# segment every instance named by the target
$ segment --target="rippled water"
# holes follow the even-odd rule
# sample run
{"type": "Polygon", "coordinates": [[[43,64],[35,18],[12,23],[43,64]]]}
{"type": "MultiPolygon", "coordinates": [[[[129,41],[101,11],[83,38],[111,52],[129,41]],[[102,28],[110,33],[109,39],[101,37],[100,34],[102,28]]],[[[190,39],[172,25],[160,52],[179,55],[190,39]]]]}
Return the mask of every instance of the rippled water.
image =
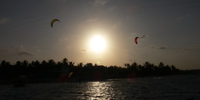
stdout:
{"type": "Polygon", "coordinates": [[[83,99],[91,99],[89,100],[97,99],[110,100],[108,99],[120,100],[124,99],[125,100],[184,100],[189,99],[200,100],[200,75],[182,75],[180,76],[169,76],[161,77],[156,79],[153,77],[140,78],[130,79],[119,79],[103,81],[97,81],[77,83],[76,82],[72,83],[61,83],[39,84],[29,84],[25,87],[17,88],[13,88],[13,86],[11,85],[0,85],[0,100],[69,100],[74,99],[72,100],[83,99]]]}

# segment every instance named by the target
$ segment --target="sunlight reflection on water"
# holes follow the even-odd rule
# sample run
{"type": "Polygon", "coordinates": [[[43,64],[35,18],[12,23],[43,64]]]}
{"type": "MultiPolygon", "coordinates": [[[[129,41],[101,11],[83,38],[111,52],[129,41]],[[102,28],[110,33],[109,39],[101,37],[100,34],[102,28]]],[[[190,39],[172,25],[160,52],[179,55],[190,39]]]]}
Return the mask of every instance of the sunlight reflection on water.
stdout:
{"type": "Polygon", "coordinates": [[[13,86],[11,85],[0,85],[0,100],[78,100],[83,100],[81,99],[88,100],[95,100],[99,99],[104,100],[111,100],[109,99],[118,100],[170,100],[185,100],[188,98],[194,98],[194,100],[196,100],[200,98],[200,89],[199,85],[200,83],[200,79],[198,75],[194,76],[196,75],[187,76],[181,75],[183,76],[168,76],[162,77],[158,79],[154,79],[153,77],[142,78],[130,79],[119,79],[103,81],[97,81],[85,82],[77,83],[79,82],[63,83],[40,84],[29,84],[28,83],[26,87],[17,88],[13,88],[13,86]]]}
{"type": "Polygon", "coordinates": [[[112,99],[112,95],[114,95],[113,90],[113,88],[109,85],[111,85],[110,82],[90,82],[92,83],[88,84],[88,91],[87,89],[86,94],[89,94],[89,98],[87,99],[95,99],[99,98],[104,99],[102,98],[107,99],[112,99]]]}

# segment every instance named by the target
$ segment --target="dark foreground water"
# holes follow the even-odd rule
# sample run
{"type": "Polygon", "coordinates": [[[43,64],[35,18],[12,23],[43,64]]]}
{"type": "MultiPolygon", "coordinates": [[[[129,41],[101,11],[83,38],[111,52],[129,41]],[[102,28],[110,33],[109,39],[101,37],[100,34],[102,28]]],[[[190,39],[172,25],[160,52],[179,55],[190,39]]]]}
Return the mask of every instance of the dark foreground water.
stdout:
{"type": "Polygon", "coordinates": [[[103,81],[95,81],[76,83],[77,82],[71,83],[54,83],[46,84],[48,83],[38,84],[28,84],[27,86],[19,88],[15,88],[11,85],[0,85],[0,100],[69,100],[86,99],[93,100],[95,99],[108,100],[112,99],[117,100],[169,100],[200,100],[200,75],[181,75],[179,76],[167,76],[155,78],[153,77],[140,78],[130,79],[119,79],[103,81]]]}

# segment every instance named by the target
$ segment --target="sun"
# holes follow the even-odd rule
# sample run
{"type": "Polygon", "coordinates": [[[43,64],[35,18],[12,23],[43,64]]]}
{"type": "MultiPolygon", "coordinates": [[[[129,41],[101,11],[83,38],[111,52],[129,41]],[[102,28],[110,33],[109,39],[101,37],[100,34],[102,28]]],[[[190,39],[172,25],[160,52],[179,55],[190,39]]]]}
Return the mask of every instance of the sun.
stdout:
{"type": "Polygon", "coordinates": [[[101,36],[99,35],[95,35],[97,36],[93,36],[90,41],[89,44],[90,42],[90,49],[94,52],[99,53],[104,51],[106,47],[106,43],[105,39],[101,36]]]}

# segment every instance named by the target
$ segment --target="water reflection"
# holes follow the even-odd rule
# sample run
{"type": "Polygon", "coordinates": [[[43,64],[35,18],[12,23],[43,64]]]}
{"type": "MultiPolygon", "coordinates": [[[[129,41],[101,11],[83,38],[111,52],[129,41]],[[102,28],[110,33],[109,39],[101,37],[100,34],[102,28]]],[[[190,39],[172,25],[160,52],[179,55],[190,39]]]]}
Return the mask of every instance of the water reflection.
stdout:
{"type": "Polygon", "coordinates": [[[111,82],[90,82],[86,85],[88,85],[87,88],[86,92],[85,92],[88,96],[87,100],[88,99],[114,99],[112,98],[113,96],[114,94],[115,96],[113,88],[110,86],[112,85],[111,82]]]}
{"type": "Polygon", "coordinates": [[[185,76],[181,75],[183,76],[169,76],[163,77],[160,79],[154,79],[154,77],[150,77],[133,79],[119,79],[102,81],[84,82],[78,83],[80,82],[62,83],[51,83],[31,84],[27,84],[27,86],[18,88],[13,88],[13,86],[11,85],[0,85],[0,100],[56,100],[100,100],[111,100],[109,99],[116,100],[186,100],[192,98],[196,100],[200,98],[200,94],[199,96],[200,91],[199,84],[200,84],[199,75],[189,75],[185,76]]]}

